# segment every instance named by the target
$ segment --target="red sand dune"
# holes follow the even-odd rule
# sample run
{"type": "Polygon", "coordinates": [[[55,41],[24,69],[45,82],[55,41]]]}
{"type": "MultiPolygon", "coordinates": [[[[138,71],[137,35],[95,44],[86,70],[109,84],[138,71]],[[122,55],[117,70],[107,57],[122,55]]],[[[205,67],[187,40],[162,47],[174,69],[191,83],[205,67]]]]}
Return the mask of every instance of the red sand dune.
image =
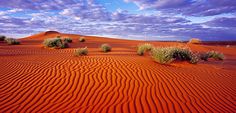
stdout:
{"type": "Polygon", "coordinates": [[[78,42],[79,35],[60,34],[57,32],[48,32],[21,39],[22,45],[10,45],[0,42],[0,113],[13,112],[20,112],[24,113],[31,112],[84,112],[91,113],[95,112],[106,113],[130,113],[139,112],[137,113],[174,112],[236,112],[236,73],[236,47],[215,46],[201,45],[196,45],[173,42],[149,42],[157,46],[165,46],[176,45],[187,46],[191,48],[195,51],[200,51],[217,50],[222,52],[227,56],[226,60],[222,62],[216,61],[201,62],[196,65],[189,64],[185,62],[176,62],[168,66],[155,63],[148,55],[142,56],[137,56],[135,46],[140,43],[144,43],[141,41],[134,41],[86,36],[86,42],[82,43],[78,42]],[[42,47],[42,43],[43,39],[59,35],[64,36],[68,36],[73,38],[73,42],[68,49],[46,49],[42,47]],[[88,56],[78,57],[74,57],[73,53],[75,48],[88,46],[89,50],[88,56]],[[103,43],[109,43],[113,48],[112,52],[106,53],[100,52],[99,46],[103,43]]]}

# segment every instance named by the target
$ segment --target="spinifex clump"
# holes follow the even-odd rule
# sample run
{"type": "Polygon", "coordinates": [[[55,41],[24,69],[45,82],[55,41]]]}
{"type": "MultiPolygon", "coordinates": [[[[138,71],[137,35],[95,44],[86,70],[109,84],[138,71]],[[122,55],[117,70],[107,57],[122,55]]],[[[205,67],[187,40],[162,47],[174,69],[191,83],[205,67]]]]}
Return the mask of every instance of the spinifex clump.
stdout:
{"type": "Polygon", "coordinates": [[[49,39],[45,39],[43,43],[44,46],[50,48],[57,48],[58,49],[59,48],[63,49],[64,48],[68,48],[69,46],[67,42],[63,42],[61,38],[47,38],[49,39]]]}
{"type": "Polygon", "coordinates": [[[150,51],[152,50],[153,46],[152,44],[146,43],[144,44],[142,44],[138,45],[137,52],[137,54],[141,56],[144,55],[145,52],[150,51]]]}
{"type": "Polygon", "coordinates": [[[103,52],[107,52],[111,51],[112,47],[108,44],[103,44],[101,45],[101,49],[103,52]]]}
{"type": "Polygon", "coordinates": [[[188,61],[189,63],[196,64],[199,60],[198,55],[193,53],[190,49],[174,47],[163,47],[159,48],[153,48],[151,52],[152,57],[154,60],[155,61],[161,64],[168,64],[175,60],[184,61],[188,61]]]}
{"type": "Polygon", "coordinates": [[[89,54],[88,53],[88,48],[86,47],[84,48],[80,48],[76,49],[74,53],[76,57],[77,56],[81,56],[89,54]]]}
{"type": "Polygon", "coordinates": [[[5,38],[5,42],[6,40],[7,44],[12,45],[19,45],[20,43],[17,39],[11,38],[5,38]]]}

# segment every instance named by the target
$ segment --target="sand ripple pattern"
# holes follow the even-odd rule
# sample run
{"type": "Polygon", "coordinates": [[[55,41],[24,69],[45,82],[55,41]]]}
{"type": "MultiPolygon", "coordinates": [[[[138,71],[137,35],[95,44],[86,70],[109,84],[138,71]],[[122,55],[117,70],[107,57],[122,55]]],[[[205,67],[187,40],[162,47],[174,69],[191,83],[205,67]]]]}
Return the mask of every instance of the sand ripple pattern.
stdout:
{"type": "Polygon", "coordinates": [[[236,105],[235,72],[229,70],[210,68],[205,65],[190,65],[181,67],[160,65],[154,62],[148,57],[135,56],[135,52],[126,53],[132,55],[108,55],[110,54],[91,55],[83,57],[75,57],[72,55],[73,49],[59,50],[48,50],[38,49],[26,51],[20,50],[8,50],[2,49],[0,52],[0,113],[14,112],[31,113],[37,112],[41,113],[54,112],[105,113],[167,113],[182,112],[186,113],[195,112],[236,112],[236,105]]]}

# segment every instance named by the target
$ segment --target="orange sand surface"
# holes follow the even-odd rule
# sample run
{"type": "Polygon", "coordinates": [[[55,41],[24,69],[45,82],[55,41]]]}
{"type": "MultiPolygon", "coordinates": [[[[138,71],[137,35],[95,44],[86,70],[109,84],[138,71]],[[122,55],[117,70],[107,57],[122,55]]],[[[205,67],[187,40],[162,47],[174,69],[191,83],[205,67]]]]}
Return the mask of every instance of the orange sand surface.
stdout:
{"type": "Polygon", "coordinates": [[[87,36],[85,36],[86,42],[78,42],[79,35],[61,34],[61,36],[68,36],[73,38],[73,43],[70,44],[70,48],[64,49],[45,49],[42,44],[43,39],[57,36],[58,32],[48,32],[21,39],[21,45],[10,45],[0,42],[0,113],[13,112],[23,112],[21,113],[36,112],[44,113],[51,112],[84,112],[91,113],[95,112],[104,113],[137,113],[176,112],[236,112],[236,47],[232,46],[228,47],[224,46],[196,45],[174,42],[148,42],[158,46],[188,46],[194,51],[203,51],[216,50],[224,53],[226,58],[223,62],[211,60],[206,62],[202,61],[195,65],[184,62],[175,62],[170,65],[161,65],[153,61],[149,55],[141,56],[136,55],[136,45],[145,42],[139,41],[124,40],[87,36]],[[88,46],[89,51],[88,56],[75,57],[73,53],[76,48],[88,46]],[[113,47],[111,52],[105,53],[101,52],[98,47],[104,43],[108,43],[113,47]]]}

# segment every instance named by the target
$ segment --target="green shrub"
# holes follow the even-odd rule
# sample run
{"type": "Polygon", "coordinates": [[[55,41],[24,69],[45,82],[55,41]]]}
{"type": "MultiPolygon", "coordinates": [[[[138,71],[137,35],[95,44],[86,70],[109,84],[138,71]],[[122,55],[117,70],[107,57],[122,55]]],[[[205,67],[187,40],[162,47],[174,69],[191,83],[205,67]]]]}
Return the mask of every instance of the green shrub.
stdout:
{"type": "Polygon", "coordinates": [[[45,39],[43,43],[45,47],[54,48],[67,48],[68,47],[68,43],[64,42],[61,42],[63,41],[59,38],[47,38],[49,39],[45,39]]]}
{"type": "Polygon", "coordinates": [[[81,56],[89,54],[88,53],[88,48],[86,47],[84,48],[80,48],[76,49],[74,54],[76,55],[74,56],[81,56]]]}
{"type": "Polygon", "coordinates": [[[171,49],[173,53],[173,58],[175,58],[177,60],[181,60],[182,61],[187,60],[187,61],[191,60],[192,53],[189,49],[174,47],[171,48],[171,49]]]}
{"type": "Polygon", "coordinates": [[[4,41],[6,37],[2,35],[0,35],[0,41],[4,41]]]}
{"type": "Polygon", "coordinates": [[[17,39],[11,38],[5,38],[5,42],[6,40],[7,44],[12,45],[19,45],[20,43],[17,39]]]}
{"type": "Polygon", "coordinates": [[[84,37],[80,37],[79,40],[81,42],[85,42],[85,38],[84,37]]]}
{"type": "Polygon", "coordinates": [[[216,51],[210,51],[209,53],[208,51],[209,57],[210,58],[212,58],[216,60],[224,60],[224,54],[222,53],[220,53],[216,51]]]}
{"type": "Polygon", "coordinates": [[[168,64],[172,62],[173,60],[174,62],[173,53],[170,47],[166,47],[168,48],[153,48],[151,51],[151,55],[154,60],[155,61],[161,64],[168,64]]]}
{"type": "Polygon", "coordinates": [[[63,41],[68,43],[72,43],[72,39],[70,38],[64,38],[63,41]]]}
{"type": "Polygon", "coordinates": [[[207,53],[210,59],[211,58],[212,58],[216,60],[224,60],[224,54],[217,51],[209,51],[211,52],[207,52],[207,53]]]}
{"type": "Polygon", "coordinates": [[[193,53],[190,49],[184,48],[173,47],[171,48],[172,50],[172,54],[174,59],[177,60],[184,61],[188,61],[190,63],[194,64],[198,63],[199,59],[199,56],[198,55],[193,53]]]}
{"type": "Polygon", "coordinates": [[[69,44],[67,42],[63,42],[61,46],[60,47],[61,49],[65,48],[69,48],[69,44]]]}
{"type": "Polygon", "coordinates": [[[146,44],[142,44],[138,45],[137,52],[137,54],[141,56],[144,55],[145,52],[147,51],[151,51],[151,50],[153,47],[154,46],[148,43],[144,43],[146,44]]]}
{"type": "Polygon", "coordinates": [[[224,60],[224,54],[217,51],[211,51],[204,53],[200,54],[200,59],[206,61],[208,61],[209,58],[212,58],[216,60],[224,60]]]}
{"type": "Polygon", "coordinates": [[[197,54],[193,54],[191,51],[191,50],[183,48],[173,47],[163,47],[161,48],[153,48],[151,52],[152,57],[154,60],[155,61],[161,64],[168,64],[175,60],[186,61],[190,62],[188,63],[196,64],[199,60],[198,56],[197,54]]]}
{"type": "Polygon", "coordinates": [[[208,53],[201,53],[200,55],[200,59],[206,61],[208,61],[209,55],[208,53]]]}
{"type": "Polygon", "coordinates": [[[189,62],[192,64],[197,64],[199,61],[199,56],[197,54],[193,54],[192,53],[191,58],[189,62]]]}
{"type": "Polygon", "coordinates": [[[54,47],[55,48],[60,46],[61,44],[62,46],[62,40],[59,38],[47,38],[49,39],[45,39],[43,43],[45,47],[54,47]]]}
{"type": "Polygon", "coordinates": [[[111,51],[112,47],[108,44],[103,44],[101,45],[101,49],[103,52],[107,52],[111,51]]]}

